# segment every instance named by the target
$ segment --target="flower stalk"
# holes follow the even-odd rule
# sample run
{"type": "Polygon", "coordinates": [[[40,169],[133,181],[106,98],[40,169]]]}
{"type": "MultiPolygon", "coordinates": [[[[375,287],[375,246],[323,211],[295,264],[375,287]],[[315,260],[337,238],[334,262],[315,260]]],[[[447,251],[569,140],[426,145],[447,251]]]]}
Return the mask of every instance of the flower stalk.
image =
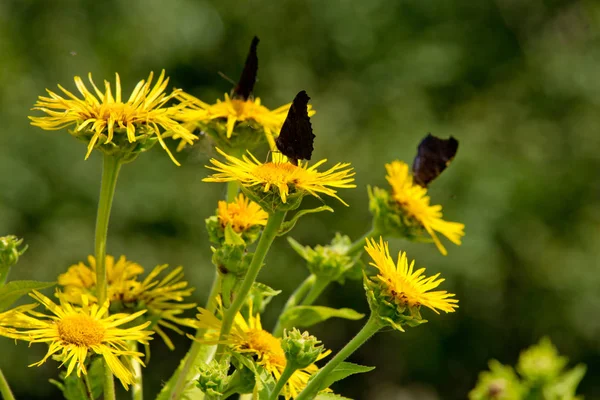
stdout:
{"type": "Polygon", "coordinates": [[[297,366],[292,363],[288,362],[285,367],[278,381],[269,398],[269,400],[278,400],[280,393],[289,379],[292,377],[293,373],[297,370],[297,366]]]}
{"type": "Polygon", "coordinates": [[[347,345],[339,352],[311,379],[309,383],[296,399],[297,400],[308,400],[312,398],[322,389],[320,386],[323,381],[339,364],[345,360],[370,338],[382,328],[382,325],[377,315],[371,314],[370,318],[363,327],[347,345]]]}
{"type": "MultiPolygon", "coordinates": [[[[117,180],[121,165],[121,161],[118,157],[111,155],[103,154],[103,167],[96,223],[95,240],[96,275],[98,304],[103,304],[107,299],[107,289],[106,256],[107,238],[109,219],[116,186],[117,180]]],[[[107,400],[115,400],[114,378],[111,372],[104,361],[104,398],[107,400]]]]}
{"type": "Polygon", "coordinates": [[[287,310],[301,303],[304,299],[306,295],[311,289],[315,283],[317,279],[316,275],[311,274],[299,285],[293,293],[288,299],[282,310],[278,319],[277,320],[276,325],[273,331],[273,335],[276,337],[282,337],[284,327],[281,323],[281,316],[283,316],[287,310]]]}
{"type": "MultiPolygon", "coordinates": [[[[250,290],[257,277],[267,253],[277,234],[279,229],[285,218],[286,211],[278,211],[270,214],[266,225],[262,233],[247,273],[237,293],[235,293],[235,298],[230,308],[225,312],[219,336],[219,341],[224,341],[228,336],[231,330],[234,319],[237,314],[242,307],[250,290]]],[[[217,351],[217,360],[220,360],[224,354],[225,348],[223,344],[219,344],[217,351]]]]}
{"type": "Polygon", "coordinates": [[[0,369],[0,395],[1,393],[3,399],[6,400],[15,400],[15,398],[2,371],[0,369]]]}
{"type": "MultiPolygon", "coordinates": [[[[143,386],[142,367],[140,361],[134,358],[131,360],[134,377],[133,375],[132,393],[131,391],[132,400],[143,400],[143,386]]],[[[130,341],[129,344],[131,351],[137,352],[138,350],[137,341],[130,341]]]]}

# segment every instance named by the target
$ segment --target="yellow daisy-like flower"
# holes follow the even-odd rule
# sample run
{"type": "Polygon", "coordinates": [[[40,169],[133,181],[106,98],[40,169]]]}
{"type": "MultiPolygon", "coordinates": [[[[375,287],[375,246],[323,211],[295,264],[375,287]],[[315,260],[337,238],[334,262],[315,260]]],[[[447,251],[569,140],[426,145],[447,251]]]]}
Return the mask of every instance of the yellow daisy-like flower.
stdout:
{"type": "Polygon", "coordinates": [[[136,86],[127,101],[123,101],[119,75],[116,73],[115,92],[114,96],[109,81],[104,81],[105,91],[101,91],[95,84],[90,73],[88,77],[94,92],[88,90],[80,76],[74,78],[77,89],[83,98],[78,97],[58,84],[65,97],[48,90],[49,97],[40,96],[33,109],[47,113],[42,117],[29,117],[34,125],[46,130],[57,130],[74,125],[73,136],[85,136],[89,141],[86,160],[96,145],[113,150],[120,147],[127,141],[133,144],[155,136],[175,164],[179,165],[165,144],[163,138],[172,136],[191,144],[197,137],[182,126],[174,118],[186,108],[185,103],[167,107],[166,103],[179,94],[182,90],[175,90],[170,94],[165,93],[169,81],[163,70],[155,84],[152,87],[153,73],[151,72],[147,81],[141,80],[136,86]]]}
{"type": "Polygon", "coordinates": [[[442,205],[430,205],[430,198],[427,194],[427,189],[418,185],[413,183],[413,178],[409,171],[409,167],[406,163],[399,161],[395,161],[385,166],[388,174],[386,177],[392,188],[392,195],[397,204],[411,217],[418,221],[429,234],[442,254],[447,256],[447,251],[438,238],[436,232],[440,233],[457,245],[461,245],[461,237],[464,236],[464,224],[455,222],[449,222],[442,219],[442,205]]]}
{"type": "MultiPolygon", "coordinates": [[[[198,327],[206,329],[214,332],[212,340],[209,332],[208,339],[201,340],[203,343],[210,344],[224,343],[230,347],[232,351],[254,357],[257,363],[263,367],[278,381],[286,365],[286,358],[281,344],[281,340],[262,328],[259,314],[254,316],[251,308],[249,312],[250,317],[246,320],[241,313],[237,314],[234,320],[233,326],[228,338],[221,343],[218,339],[218,333],[221,328],[221,321],[213,314],[207,310],[199,308],[198,320],[198,327]]],[[[306,386],[309,380],[319,369],[314,363],[309,366],[295,371],[286,384],[282,392],[286,400],[295,398],[306,386]]],[[[317,361],[323,359],[332,352],[328,350],[320,354],[317,361]]]]}
{"type": "Polygon", "coordinates": [[[438,279],[439,273],[430,277],[424,276],[425,268],[414,270],[414,259],[409,266],[406,252],[399,252],[397,264],[393,260],[389,252],[388,243],[381,238],[379,244],[372,238],[367,240],[365,249],[372,259],[371,265],[378,269],[379,273],[376,278],[383,286],[382,293],[387,297],[392,298],[397,305],[410,308],[424,306],[439,314],[438,310],[449,312],[454,312],[457,307],[458,299],[452,299],[455,295],[446,291],[431,291],[440,285],[445,279],[438,279]]]}
{"type": "MultiPolygon", "coordinates": [[[[63,286],[63,291],[58,293],[62,299],[73,304],[81,304],[81,295],[86,295],[93,302],[98,302],[95,295],[96,279],[96,264],[95,257],[90,255],[88,259],[89,266],[82,262],[69,267],[67,272],[59,275],[58,280],[58,284],[63,286]]],[[[144,272],[144,268],[137,263],[127,260],[125,256],[121,256],[116,262],[113,256],[107,254],[105,261],[107,276],[107,284],[108,298],[112,301],[121,300],[122,294],[128,290],[129,282],[135,279],[144,272]]]]}
{"type": "MultiPolygon", "coordinates": [[[[262,128],[271,149],[275,149],[275,143],[274,136],[278,134],[287,116],[291,103],[282,106],[274,110],[270,110],[261,104],[260,97],[246,99],[232,98],[227,94],[224,95],[224,101],[219,100],[214,104],[208,104],[186,93],[179,93],[178,98],[187,105],[188,109],[181,114],[180,119],[186,122],[191,122],[204,123],[217,120],[223,120],[226,125],[226,138],[231,139],[236,123],[242,123],[246,122],[255,124],[262,128]]],[[[315,115],[315,112],[309,104],[309,116],[315,115]]]]}
{"type": "MultiPolygon", "coordinates": [[[[143,274],[144,270],[139,264],[129,261],[123,255],[115,264],[114,257],[107,255],[106,260],[108,291],[108,297],[113,307],[120,307],[119,311],[132,312],[142,307],[148,310],[147,318],[155,322],[150,328],[162,337],[169,348],[174,349],[173,344],[161,327],[166,327],[180,334],[184,333],[175,324],[194,328],[196,324],[194,319],[179,317],[186,310],[195,307],[196,303],[183,303],[186,297],[190,296],[195,288],[188,287],[188,282],[184,280],[183,270],[181,266],[174,269],[161,279],[156,279],[169,265],[156,266],[144,280],[139,280],[139,275],[143,274]]],[[[57,294],[62,300],[75,304],[81,304],[83,295],[92,303],[98,302],[95,293],[96,288],[95,261],[94,256],[88,256],[89,266],[81,262],[70,267],[67,272],[59,276],[58,283],[62,286],[64,291],[57,294]]]]}
{"type": "Polygon", "coordinates": [[[234,202],[230,203],[223,201],[218,201],[218,220],[222,227],[224,227],[230,223],[235,232],[241,233],[249,229],[254,226],[260,225],[265,226],[269,215],[256,203],[253,202],[240,193],[234,202]]]}
{"type": "Polygon", "coordinates": [[[89,353],[101,355],[114,375],[119,379],[125,388],[134,383],[134,376],[129,363],[121,361],[120,357],[132,358],[144,365],[139,357],[144,354],[128,350],[127,341],[136,341],[146,345],[151,338],[152,331],[144,331],[150,322],[128,328],[118,328],[124,324],[129,323],[145,312],[145,310],[132,314],[115,314],[107,317],[109,304],[108,300],[101,308],[96,304],[89,305],[87,296],[83,296],[81,308],[75,307],[68,303],[63,302],[59,305],[37,291],[29,295],[46,307],[53,315],[47,315],[32,311],[26,313],[20,313],[18,327],[25,328],[19,330],[19,339],[35,343],[49,343],[49,349],[44,358],[31,366],[38,366],[44,363],[50,356],[57,355],[62,361],[62,365],[67,365],[67,377],[77,368],[77,375],[87,374],[85,363],[89,353]]]}
{"type": "Polygon", "coordinates": [[[331,188],[353,188],[357,186],[352,183],[354,173],[349,163],[338,163],[325,172],[318,172],[316,168],[325,163],[326,159],[317,162],[309,167],[307,162],[298,161],[298,166],[291,164],[286,157],[279,153],[272,153],[272,161],[264,163],[260,162],[249,152],[240,159],[229,155],[217,148],[217,151],[225,157],[227,164],[213,158],[209,161],[214,165],[206,167],[218,172],[209,177],[202,180],[208,182],[223,182],[236,181],[246,188],[259,188],[258,192],[268,193],[273,187],[277,189],[277,195],[285,205],[290,195],[299,195],[310,194],[318,198],[320,193],[333,197],[347,205],[341,198],[336,195],[337,191],[331,188]]]}

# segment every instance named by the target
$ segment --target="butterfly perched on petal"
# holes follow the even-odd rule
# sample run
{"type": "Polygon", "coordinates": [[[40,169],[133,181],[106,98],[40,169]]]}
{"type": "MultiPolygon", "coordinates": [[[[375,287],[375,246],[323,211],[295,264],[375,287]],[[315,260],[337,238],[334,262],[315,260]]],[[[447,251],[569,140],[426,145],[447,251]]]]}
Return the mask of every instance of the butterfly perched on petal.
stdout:
{"type": "Polygon", "coordinates": [[[413,172],[413,179],[416,184],[425,187],[445,170],[454,158],[458,148],[458,141],[450,135],[450,139],[442,139],[432,135],[430,133],[419,143],[417,154],[413,162],[412,168],[413,172]]]}
{"type": "Polygon", "coordinates": [[[301,91],[296,96],[293,101],[276,142],[277,149],[288,158],[292,164],[297,165],[298,160],[310,160],[314,149],[314,141],[315,135],[313,134],[312,127],[308,113],[308,102],[310,98],[305,91],[301,91]]]}
{"type": "Polygon", "coordinates": [[[242,73],[238,82],[233,91],[233,98],[240,98],[247,101],[253,91],[257,76],[258,68],[257,46],[259,42],[259,38],[255,36],[252,40],[242,73]]]}

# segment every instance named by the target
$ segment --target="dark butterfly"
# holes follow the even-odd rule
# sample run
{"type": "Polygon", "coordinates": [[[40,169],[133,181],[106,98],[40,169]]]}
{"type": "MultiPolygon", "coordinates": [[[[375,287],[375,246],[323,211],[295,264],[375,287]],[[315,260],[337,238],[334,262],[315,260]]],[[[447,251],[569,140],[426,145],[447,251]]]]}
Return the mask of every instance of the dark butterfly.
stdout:
{"type": "Polygon", "coordinates": [[[276,142],[277,149],[288,158],[292,164],[296,165],[300,159],[310,160],[314,149],[313,145],[315,136],[313,133],[311,123],[308,114],[308,102],[310,98],[305,91],[301,91],[296,96],[293,101],[276,142]]]}
{"type": "Polygon", "coordinates": [[[419,143],[417,155],[414,160],[412,165],[414,182],[423,187],[427,187],[427,185],[441,174],[447,167],[454,158],[458,148],[458,141],[451,136],[449,139],[441,139],[430,134],[430,133],[419,143]]]}
{"type": "Polygon", "coordinates": [[[241,98],[246,101],[252,93],[256,80],[258,68],[257,46],[259,42],[259,38],[255,36],[252,41],[250,47],[241,76],[237,84],[233,90],[233,98],[241,98]]]}

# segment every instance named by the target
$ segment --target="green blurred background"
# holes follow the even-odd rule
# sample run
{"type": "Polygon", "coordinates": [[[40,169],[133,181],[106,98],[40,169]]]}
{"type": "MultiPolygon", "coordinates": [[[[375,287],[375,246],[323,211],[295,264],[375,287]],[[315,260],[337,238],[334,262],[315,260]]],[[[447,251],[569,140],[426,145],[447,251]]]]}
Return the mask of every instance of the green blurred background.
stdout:
{"type": "MultiPolygon", "coordinates": [[[[393,250],[405,249],[420,264],[446,277],[445,288],[458,294],[460,309],[454,314],[432,317],[430,323],[403,333],[383,332],[353,355],[350,361],[377,366],[376,371],[336,384],[336,392],[357,399],[464,399],[491,357],[513,365],[521,350],[548,334],[563,354],[590,367],[579,391],[589,399],[600,398],[600,183],[600,112],[600,6],[591,0],[367,1],[243,1],[149,0],[61,1],[1,0],[0,13],[0,233],[22,236],[31,247],[12,274],[13,279],[51,280],[93,251],[93,230],[101,169],[99,153],[84,162],[85,146],[64,131],[50,132],[31,127],[26,117],[37,96],[59,84],[74,91],[73,76],[92,72],[97,82],[120,73],[126,93],[150,72],[165,68],[173,84],[211,103],[232,88],[217,72],[237,79],[252,35],[261,37],[259,81],[254,92],[271,108],[290,101],[299,90],[306,89],[318,114],[312,120],[317,139],[314,157],[353,163],[358,187],[341,194],[351,207],[327,199],[337,212],[306,216],[290,234],[303,244],[327,243],[338,230],[356,239],[370,227],[366,184],[386,186],[384,164],[396,158],[411,162],[419,141],[427,132],[459,138],[460,147],[454,163],[431,188],[432,202],[443,204],[446,218],[466,223],[466,235],[460,248],[448,243],[449,256],[442,257],[433,245],[391,241],[393,250]]],[[[184,166],[177,168],[158,146],[121,171],[109,232],[109,254],[123,254],[149,268],[162,263],[185,266],[199,304],[204,301],[213,275],[204,223],[224,194],[224,185],[203,183],[208,157],[216,155],[206,140],[178,156],[184,166]]],[[[55,398],[60,394],[46,381],[57,373],[55,361],[38,368],[26,368],[45,354],[45,346],[18,344],[0,338],[0,363],[19,399],[55,398]]],[[[282,238],[277,240],[259,280],[284,291],[268,308],[265,324],[270,328],[286,298],[307,273],[300,258],[282,238]]],[[[153,360],[146,371],[145,390],[151,399],[189,345],[188,339],[177,338],[177,349],[171,353],[159,339],[153,342],[153,360]]],[[[310,330],[335,352],[362,326],[360,321],[329,321],[310,330]]],[[[341,286],[332,285],[321,300],[322,304],[368,310],[360,281],[341,286]]],[[[304,207],[320,205],[317,201],[306,200],[304,207]]]]}

